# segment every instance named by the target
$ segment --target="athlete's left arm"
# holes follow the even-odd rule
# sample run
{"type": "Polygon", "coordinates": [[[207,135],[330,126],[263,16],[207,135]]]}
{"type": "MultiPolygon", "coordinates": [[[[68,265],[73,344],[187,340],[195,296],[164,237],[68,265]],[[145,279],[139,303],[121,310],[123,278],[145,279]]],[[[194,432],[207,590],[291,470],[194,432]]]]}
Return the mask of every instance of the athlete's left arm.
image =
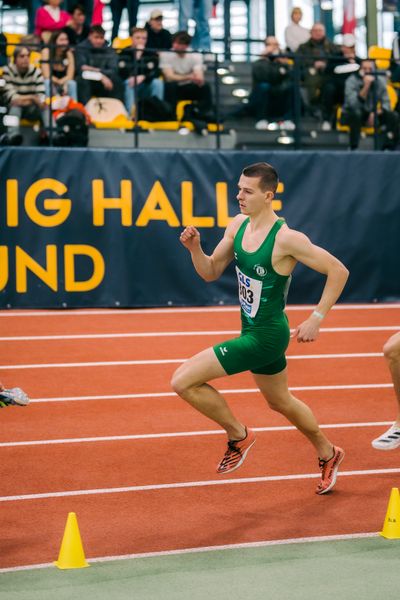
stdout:
{"type": "Polygon", "coordinates": [[[297,337],[297,342],[306,342],[313,341],[317,338],[321,321],[336,302],[341,294],[343,290],[349,275],[348,269],[334,256],[322,248],[313,244],[307,236],[302,233],[293,230],[287,229],[284,233],[279,241],[280,249],[297,261],[322,274],[326,275],[326,282],[320,299],[315,309],[308,319],[299,325],[296,329],[292,337],[297,337]]]}

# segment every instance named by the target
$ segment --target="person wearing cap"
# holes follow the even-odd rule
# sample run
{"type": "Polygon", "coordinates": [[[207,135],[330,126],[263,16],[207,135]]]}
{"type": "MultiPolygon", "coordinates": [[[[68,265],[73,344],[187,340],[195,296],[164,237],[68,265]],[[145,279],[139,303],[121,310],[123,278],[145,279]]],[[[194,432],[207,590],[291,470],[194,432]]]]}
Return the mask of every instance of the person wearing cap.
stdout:
{"type": "Polygon", "coordinates": [[[118,35],[123,8],[127,8],[129,24],[129,32],[136,26],[137,22],[137,17],[139,5],[139,0],[111,0],[110,5],[112,15],[112,19],[113,23],[111,37],[113,41],[118,35]]]}
{"type": "Polygon", "coordinates": [[[150,14],[148,22],[146,22],[145,27],[147,34],[147,38],[146,47],[155,50],[170,50],[172,43],[172,34],[168,30],[163,27],[163,14],[161,10],[155,9],[150,14]]]}
{"type": "Polygon", "coordinates": [[[196,50],[209,52],[211,48],[211,40],[209,24],[209,18],[211,17],[212,7],[212,0],[179,0],[179,31],[188,31],[188,25],[189,19],[193,19],[196,25],[194,34],[191,45],[192,49],[196,50]]]}

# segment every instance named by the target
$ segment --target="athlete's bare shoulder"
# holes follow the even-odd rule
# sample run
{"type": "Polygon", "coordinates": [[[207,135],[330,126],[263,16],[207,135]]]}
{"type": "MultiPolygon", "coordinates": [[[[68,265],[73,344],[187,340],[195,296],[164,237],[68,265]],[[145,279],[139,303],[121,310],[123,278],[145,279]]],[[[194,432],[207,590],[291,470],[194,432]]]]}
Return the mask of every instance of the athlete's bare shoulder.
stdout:
{"type": "Polygon", "coordinates": [[[285,222],[282,226],[278,232],[276,238],[276,240],[281,250],[286,253],[291,254],[293,249],[297,248],[302,245],[310,243],[309,239],[306,235],[301,232],[290,228],[285,222]]]}
{"type": "Polygon", "coordinates": [[[229,237],[234,238],[236,234],[243,222],[247,219],[246,215],[240,214],[240,213],[233,217],[232,219],[228,225],[225,232],[225,236],[229,237]]]}

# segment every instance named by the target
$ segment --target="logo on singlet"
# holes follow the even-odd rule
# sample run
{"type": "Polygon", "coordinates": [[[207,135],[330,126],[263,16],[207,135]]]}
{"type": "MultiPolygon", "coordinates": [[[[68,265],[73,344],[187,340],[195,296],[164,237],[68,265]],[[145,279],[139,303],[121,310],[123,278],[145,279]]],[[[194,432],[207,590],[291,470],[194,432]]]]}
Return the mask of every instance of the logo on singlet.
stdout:
{"type": "Polygon", "coordinates": [[[224,356],[228,351],[226,347],[222,347],[218,348],[220,349],[222,355],[224,356]]]}
{"type": "Polygon", "coordinates": [[[254,268],[256,272],[258,275],[263,277],[264,276],[267,274],[267,271],[263,266],[259,265],[255,265],[254,268]]]}

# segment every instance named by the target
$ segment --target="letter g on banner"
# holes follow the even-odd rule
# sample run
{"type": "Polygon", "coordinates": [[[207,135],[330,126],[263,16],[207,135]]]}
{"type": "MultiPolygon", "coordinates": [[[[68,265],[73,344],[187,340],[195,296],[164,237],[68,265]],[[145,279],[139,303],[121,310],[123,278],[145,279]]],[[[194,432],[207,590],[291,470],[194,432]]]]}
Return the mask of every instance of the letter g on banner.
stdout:
{"type": "Polygon", "coordinates": [[[37,199],[40,193],[49,190],[61,196],[67,192],[67,187],[60,181],[50,178],[45,178],[37,181],[30,186],[27,191],[25,197],[25,209],[27,214],[33,222],[42,227],[55,227],[64,223],[67,219],[71,211],[71,200],[66,198],[60,198],[44,199],[43,203],[46,210],[56,210],[57,212],[47,215],[40,212],[37,206],[37,199]]]}

